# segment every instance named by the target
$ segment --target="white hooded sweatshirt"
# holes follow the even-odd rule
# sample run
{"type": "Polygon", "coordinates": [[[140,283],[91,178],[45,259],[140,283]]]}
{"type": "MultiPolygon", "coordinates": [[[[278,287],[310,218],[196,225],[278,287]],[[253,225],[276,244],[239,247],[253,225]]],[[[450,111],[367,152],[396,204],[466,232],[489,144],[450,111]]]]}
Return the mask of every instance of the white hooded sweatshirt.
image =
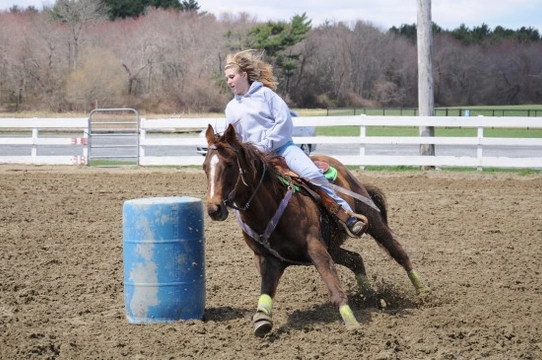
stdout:
{"type": "Polygon", "coordinates": [[[263,152],[272,152],[292,142],[293,124],[288,106],[281,97],[272,90],[266,87],[259,81],[254,81],[245,95],[236,95],[227,105],[225,110],[226,120],[226,126],[233,124],[242,142],[252,142],[263,152]]]}

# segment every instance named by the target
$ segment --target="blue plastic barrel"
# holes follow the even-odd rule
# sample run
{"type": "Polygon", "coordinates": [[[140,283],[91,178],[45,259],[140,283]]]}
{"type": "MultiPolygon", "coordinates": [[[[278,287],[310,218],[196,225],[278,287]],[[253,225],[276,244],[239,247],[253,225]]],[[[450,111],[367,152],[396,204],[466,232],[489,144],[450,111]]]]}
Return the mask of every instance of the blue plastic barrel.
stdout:
{"type": "Polygon", "coordinates": [[[202,318],[205,306],[204,224],[203,219],[203,207],[200,199],[189,197],[157,197],[128,200],[123,203],[123,247],[124,269],[124,295],[127,320],[132,323],[168,322],[202,318]]]}

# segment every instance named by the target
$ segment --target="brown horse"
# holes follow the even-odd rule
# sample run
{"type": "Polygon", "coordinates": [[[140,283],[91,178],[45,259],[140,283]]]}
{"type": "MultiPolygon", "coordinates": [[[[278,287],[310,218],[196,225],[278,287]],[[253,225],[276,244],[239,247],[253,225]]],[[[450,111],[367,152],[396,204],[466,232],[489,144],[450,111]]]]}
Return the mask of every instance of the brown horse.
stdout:
{"type": "MultiPolygon", "coordinates": [[[[246,243],[254,253],[256,264],[261,276],[261,292],[256,313],[253,318],[254,332],[257,336],[265,336],[272,328],[272,302],[280,279],[287,267],[293,265],[314,265],[327,286],[330,300],[337,307],[348,329],[360,327],[349,306],[347,297],[340,284],[335,264],[343,265],[353,272],[362,291],[370,290],[363,260],[359,254],[340,248],[348,236],[335,220],[312,197],[295,190],[292,181],[275,167],[277,157],[269,154],[264,154],[251,144],[238,142],[234,127],[230,125],[221,137],[215,133],[210,125],[206,132],[208,151],[203,166],[208,181],[206,204],[208,214],[213,220],[222,221],[228,217],[229,208],[234,209],[246,243]]],[[[316,156],[312,159],[325,162],[339,171],[334,185],[348,194],[344,196],[356,213],[364,215],[368,221],[367,231],[406,271],[418,294],[426,295],[430,292],[414,269],[405,251],[396,239],[387,224],[387,210],[383,193],[377,188],[363,185],[337,160],[327,156],[316,156]]]]}

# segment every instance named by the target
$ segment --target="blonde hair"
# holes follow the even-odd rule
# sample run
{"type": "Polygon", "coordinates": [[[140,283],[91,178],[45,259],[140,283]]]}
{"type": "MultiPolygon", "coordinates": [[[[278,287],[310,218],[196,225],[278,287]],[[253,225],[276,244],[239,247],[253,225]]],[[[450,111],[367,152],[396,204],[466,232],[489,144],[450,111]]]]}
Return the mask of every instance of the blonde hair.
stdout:
{"type": "Polygon", "coordinates": [[[277,88],[278,83],[273,74],[273,67],[269,64],[261,59],[263,54],[263,53],[253,49],[250,49],[231,54],[226,57],[226,64],[224,68],[225,70],[233,67],[238,67],[240,72],[247,72],[249,84],[251,84],[255,81],[259,81],[263,83],[264,86],[274,90],[277,88]]]}

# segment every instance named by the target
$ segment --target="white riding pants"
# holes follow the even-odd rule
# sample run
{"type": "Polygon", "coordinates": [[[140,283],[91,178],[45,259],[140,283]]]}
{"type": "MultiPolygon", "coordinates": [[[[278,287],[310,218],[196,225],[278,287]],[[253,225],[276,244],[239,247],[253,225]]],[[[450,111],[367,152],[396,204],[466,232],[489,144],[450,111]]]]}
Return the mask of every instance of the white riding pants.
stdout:
{"type": "MultiPolygon", "coordinates": [[[[324,182],[328,182],[328,181],[323,174],[310,158],[306,155],[302,149],[292,143],[290,143],[274,151],[278,154],[282,156],[290,169],[300,176],[308,180],[318,180],[324,182]]],[[[333,189],[319,184],[313,183],[323,189],[328,194],[346,211],[352,211],[350,205],[343,199],[337,195],[333,189]]]]}

